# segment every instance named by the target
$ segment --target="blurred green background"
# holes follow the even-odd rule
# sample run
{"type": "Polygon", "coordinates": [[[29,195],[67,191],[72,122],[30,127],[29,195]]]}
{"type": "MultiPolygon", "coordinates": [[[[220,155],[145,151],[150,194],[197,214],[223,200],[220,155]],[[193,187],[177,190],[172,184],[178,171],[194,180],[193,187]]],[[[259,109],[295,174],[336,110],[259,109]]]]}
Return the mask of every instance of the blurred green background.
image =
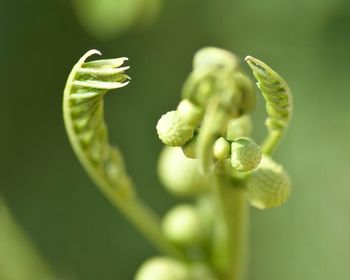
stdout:
{"type": "MultiPolygon", "coordinates": [[[[158,154],[162,146],[156,135],[155,126],[160,115],[176,106],[183,82],[191,69],[191,60],[195,51],[204,46],[217,46],[234,52],[242,58],[248,54],[263,59],[286,78],[294,94],[295,112],[290,128],[275,157],[286,166],[293,180],[294,192],[290,202],[278,209],[262,211],[252,210],[250,280],[309,280],[350,279],[350,163],[350,109],[349,81],[350,77],[350,0],[295,0],[291,1],[271,0],[260,1],[248,0],[190,0],[164,1],[159,9],[153,0],[153,9],[142,8],[147,17],[130,9],[126,12],[138,14],[132,19],[126,17],[120,30],[101,33],[84,24],[78,5],[66,0],[8,1],[0,0],[0,86],[1,160],[0,190],[17,222],[56,272],[85,280],[110,279],[131,279],[139,264],[146,258],[157,253],[123,218],[105,199],[87,176],[75,157],[66,137],[61,114],[62,91],[71,68],[85,51],[92,48],[101,50],[105,58],[126,56],[130,59],[132,81],[128,87],[106,97],[106,115],[112,141],[121,147],[130,173],[136,181],[140,195],[161,214],[176,201],[160,187],[155,170],[158,154]]],[[[260,98],[255,118],[255,135],[258,140],[264,136],[264,106],[260,98]]],[[[7,255],[0,252],[0,263],[5,261],[7,255]]],[[[14,278],[0,280],[27,280],[14,278]]],[[[115,12],[119,15],[124,15],[123,11],[115,12]]],[[[9,242],[3,238],[0,244],[9,242]]]]}

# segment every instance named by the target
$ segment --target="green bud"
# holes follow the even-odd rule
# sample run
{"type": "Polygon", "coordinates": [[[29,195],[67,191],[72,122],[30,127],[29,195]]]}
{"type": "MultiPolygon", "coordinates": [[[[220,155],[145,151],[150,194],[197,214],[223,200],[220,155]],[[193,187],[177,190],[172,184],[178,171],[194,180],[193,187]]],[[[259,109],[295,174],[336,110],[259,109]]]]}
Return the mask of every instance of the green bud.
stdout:
{"type": "Polygon", "coordinates": [[[206,265],[202,263],[195,263],[190,266],[191,271],[191,280],[218,280],[218,278],[214,276],[214,274],[212,270],[206,265]]]}
{"type": "Polygon", "coordinates": [[[239,59],[233,54],[232,53],[222,49],[213,47],[205,47],[196,52],[195,57],[194,55],[193,67],[196,68],[203,68],[217,66],[221,66],[233,68],[233,69],[238,67],[239,63],[239,59]]]}
{"type": "Polygon", "coordinates": [[[255,207],[260,209],[273,208],[278,206],[282,204],[287,200],[290,195],[291,191],[291,182],[289,177],[287,173],[282,166],[275,162],[271,158],[264,156],[259,166],[251,175],[247,182],[247,188],[250,201],[251,205],[255,207]]]}
{"type": "Polygon", "coordinates": [[[188,124],[181,118],[180,114],[176,111],[170,111],[162,116],[158,122],[156,127],[158,135],[160,139],[165,145],[172,146],[181,146],[185,144],[189,140],[193,137],[194,130],[193,126],[188,124]]]}
{"type": "Polygon", "coordinates": [[[183,96],[188,99],[194,104],[202,108],[206,107],[210,99],[213,95],[214,91],[214,82],[212,77],[208,74],[206,70],[200,69],[196,71],[193,71],[191,76],[186,81],[184,89],[183,96]],[[202,74],[203,75],[195,75],[199,72],[205,72],[206,75],[202,74]],[[186,95],[186,87],[191,89],[186,95]]]}
{"type": "Polygon", "coordinates": [[[184,154],[187,158],[194,159],[196,158],[196,149],[197,139],[197,135],[196,135],[191,139],[190,139],[186,144],[181,147],[184,154]]]}
{"type": "Polygon", "coordinates": [[[187,280],[191,279],[190,276],[190,271],[188,267],[183,263],[174,259],[167,257],[153,257],[142,264],[135,276],[135,280],[187,280]]]}
{"type": "Polygon", "coordinates": [[[240,113],[243,114],[248,114],[250,113],[255,109],[257,101],[257,96],[254,90],[253,84],[251,80],[244,74],[240,72],[237,72],[234,77],[238,87],[242,94],[241,98],[240,107],[240,113]]]}
{"type": "Polygon", "coordinates": [[[200,222],[200,218],[196,208],[191,205],[183,204],[184,205],[179,205],[171,209],[165,216],[162,223],[162,230],[167,239],[168,239],[175,244],[180,245],[178,246],[188,247],[199,244],[203,240],[203,236],[202,227],[200,222]]]}
{"type": "Polygon", "coordinates": [[[186,99],[183,99],[179,104],[177,108],[177,110],[179,113],[182,119],[188,124],[192,126],[197,126],[200,122],[202,118],[203,114],[202,109],[194,104],[190,101],[186,99]]]}
{"type": "Polygon", "coordinates": [[[199,164],[197,159],[190,159],[185,156],[180,148],[165,147],[161,153],[158,165],[158,173],[161,180],[167,190],[171,193],[175,195],[182,196],[189,196],[202,194],[202,193],[207,191],[209,187],[208,182],[204,176],[200,174],[199,169],[199,164]]]}
{"type": "Polygon", "coordinates": [[[248,138],[241,138],[231,143],[231,163],[233,168],[239,171],[248,172],[253,170],[258,167],[262,156],[260,148],[254,141],[248,138]]]}
{"type": "Polygon", "coordinates": [[[216,159],[221,160],[228,158],[230,155],[231,149],[230,144],[225,138],[221,137],[215,141],[213,150],[214,156],[216,159]]]}
{"type": "Polygon", "coordinates": [[[252,125],[251,118],[249,115],[244,115],[240,117],[232,119],[228,122],[227,128],[227,132],[226,136],[227,140],[232,141],[233,141],[238,138],[245,137],[249,137],[251,133],[252,129],[252,125]]]}

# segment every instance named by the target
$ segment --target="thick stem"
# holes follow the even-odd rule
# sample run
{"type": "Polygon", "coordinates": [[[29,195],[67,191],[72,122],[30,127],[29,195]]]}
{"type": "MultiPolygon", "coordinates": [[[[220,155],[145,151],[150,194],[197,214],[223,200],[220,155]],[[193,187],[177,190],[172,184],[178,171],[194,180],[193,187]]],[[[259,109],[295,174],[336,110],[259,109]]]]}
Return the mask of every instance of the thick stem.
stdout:
{"type": "Polygon", "coordinates": [[[249,232],[249,208],[247,202],[246,193],[244,189],[237,188],[233,188],[232,192],[232,196],[229,207],[228,211],[230,215],[231,222],[229,226],[230,226],[230,234],[232,241],[231,269],[228,274],[228,280],[242,280],[246,279],[247,273],[248,250],[249,232]]]}
{"type": "Polygon", "coordinates": [[[222,280],[242,280],[246,279],[247,270],[248,248],[249,209],[247,204],[246,191],[242,188],[232,186],[226,177],[220,176],[223,174],[217,174],[215,182],[215,192],[214,192],[218,214],[217,219],[216,230],[214,238],[214,246],[213,250],[214,264],[222,276],[222,280]]]}

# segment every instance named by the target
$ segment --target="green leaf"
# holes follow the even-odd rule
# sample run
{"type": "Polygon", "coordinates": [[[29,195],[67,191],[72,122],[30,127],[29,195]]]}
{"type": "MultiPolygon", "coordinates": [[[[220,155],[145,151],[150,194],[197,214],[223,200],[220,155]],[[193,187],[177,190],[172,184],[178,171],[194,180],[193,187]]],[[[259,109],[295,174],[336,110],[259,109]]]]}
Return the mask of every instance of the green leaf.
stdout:
{"type": "Polygon", "coordinates": [[[284,131],[288,125],[292,114],[292,97],[290,89],[284,79],[276,72],[263,62],[251,56],[247,56],[245,59],[252,70],[255,77],[258,81],[257,85],[261,92],[266,102],[266,107],[268,118],[266,121],[266,125],[269,131],[269,134],[263,145],[263,151],[268,154],[272,152],[273,148],[277,145],[284,131]]]}
{"type": "Polygon", "coordinates": [[[109,90],[123,87],[128,84],[129,77],[123,72],[129,67],[121,67],[126,58],[122,58],[85,62],[86,59],[92,55],[101,53],[95,50],[90,50],[79,60],[70,73],[64,92],[63,107],[65,124],[69,139],[77,156],[89,174],[98,186],[106,188],[119,189],[127,186],[128,177],[126,174],[122,157],[118,149],[109,145],[107,127],[104,120],[103,97],[109,90]]]}

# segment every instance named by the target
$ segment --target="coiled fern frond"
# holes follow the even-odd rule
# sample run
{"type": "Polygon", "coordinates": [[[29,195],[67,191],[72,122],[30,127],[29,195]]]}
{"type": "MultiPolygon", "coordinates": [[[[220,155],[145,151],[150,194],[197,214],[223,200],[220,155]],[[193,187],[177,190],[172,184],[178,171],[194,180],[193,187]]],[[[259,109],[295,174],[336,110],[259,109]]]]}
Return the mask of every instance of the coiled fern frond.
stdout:
{"type": "Polygon", "coordinates": [[[130,67],[121,67],[124,62],[128,58],[122,58],[84,62],[87,58],[95,54],[101,54],[96,50],[89,50],[78,62],[71,71],[65,88],[63,105],[64,115],[64,119],[69,139],[77,156],[96,184],[102,187],[115,189],[125,187],[127,178],[124,168],[123,160],[117,148],[110,145],[108,141],[108,133],[106,125],[104,121],[103,98],[106,93],[112,89],[120,88],[128,84],[129,77],[123,72],[130,67]]]}
{"type": "Polygon", "coordinates": [[[292,97],[290,89],[284,79],[276,72],[263,62],[251,56],[247,56],[245,60],[253,71],[254,76],[258,80],[257,85],[261,92],[266,102],[266,108],[268,116],[266,123],[269,132],[268,136],[263,144],[263,151],[267,154],[271,153],[276,144],[280,139],[290,120],[292,111],[292,97]]]}
{"type": "Polygon", "coordinates": [[[64,92],[63,105],[64,122],[70,142],[79,160],[95,183],[105,195],[126,217],[132,223],[161,251],[174,256],[181,256],[180,252],[162,235],[158,216],[141,201],[137,196],[132,182],[125,169],[123,159],[118,149],[109,143],[107,127],[104,120],[103,97],[110,90],[120,88],[128,84],[129,78],[124,72],[130,67],[122,66],[128,58],[120,58],[85,62],[86,59],[95,54],[101,54],[96,50],[90,50],[83,56],[73,68],[68,78],[64,92]]]}

